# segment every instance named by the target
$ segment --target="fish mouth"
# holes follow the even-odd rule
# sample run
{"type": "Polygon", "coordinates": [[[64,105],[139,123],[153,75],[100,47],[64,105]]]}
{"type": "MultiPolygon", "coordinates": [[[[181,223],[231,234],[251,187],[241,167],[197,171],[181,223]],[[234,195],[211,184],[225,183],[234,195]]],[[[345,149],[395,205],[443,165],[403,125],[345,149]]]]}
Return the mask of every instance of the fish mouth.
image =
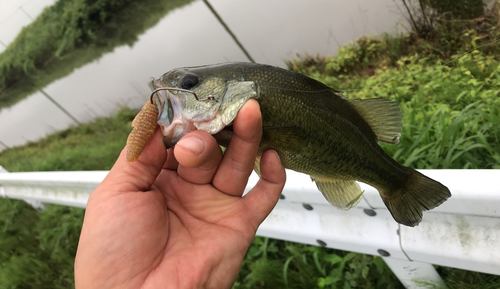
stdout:
{"type": "Polygon", "coordinates": [[[158,79],[154,79],[150,82],[150,86],[153,91],[152,96],[156,101],[159,113],[157,122],[161,128],[164,142],[167,148],[173,147],[184,135],[191,131],[202,129],[210,133],[215,133],[222,129],[207,131],[206,128],[210,127],[210,123],[217,117],[218,111],[208,115],[204,114],[194,115],[190,115],[186,114],[186,97],[189,97],[190,92],[185,90],[179,90],[174,87],[167,87],[158,79]]]}
{"type": "Polygon", "coordinates": [[[159,79],[152,78],[149,84],[150,88],[153,90],[152,95],[156,101],[159,113],[157,121],[161,128],[164,138],[164,142],[167,148],[173,147],[184,135],[191,131],[198,130],[202,130],[210,134],[214,135],[220,144],[228,142],[232,134],[232,129],[231,125],[239,110],[249,98],[257,98],[259,95],[259,90],[257,86],[254,82],[246,81],[227,81],[222,89],[211,91],[206,88],[202,89],[198,88],[202,94],[199,99],[194,91],[178,88],[176,84],[166,85],[159,79]]]}

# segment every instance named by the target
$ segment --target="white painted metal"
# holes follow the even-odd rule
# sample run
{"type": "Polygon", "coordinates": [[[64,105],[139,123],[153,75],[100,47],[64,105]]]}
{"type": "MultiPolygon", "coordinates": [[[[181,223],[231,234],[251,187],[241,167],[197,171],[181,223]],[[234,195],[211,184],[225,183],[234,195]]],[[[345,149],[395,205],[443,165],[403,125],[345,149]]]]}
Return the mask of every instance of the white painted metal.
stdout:
{"type": "Polygon", "coordinates": [[[410,259],[440,265],[500,275],[500,218],[428,212],[427,219],[417,227],[411,228],[401,226],[401,243],[402,247],[410,259]]]}
{"type": "Polygon", "coordinates": [[[302,204],[285,200],[281,200],[258,230],[258,235],[315,245],[319,245],[317,239],[325,243],[327,247],[376,255],[380,249],[387,251],[391,256],[402,259],[406,258],[399,245],[398,226],[387,211],[380,210],[375,217],[371,217],[364,213],[363,209],[355,208],[348,212],[338,210],[330,205],[312,205],[312,210],[305,209],[302,204]]]}
{"type": "MultiPolygon", "coordinates": [[[[441,206],[424,214],[423,222],[415,228],[400,226],[393,220],[376,190],[364,184],[360,184],[365,193],[362,201],[349,212],[340,211],[331,206],[323,197],[308,176],[289,171],[287,183],[283,192],[285,199],[279,201],[276,207],[258,230],[258,235],[315,245],[321,244],[333,248],[376,255],[383,250],[391,255],[383,258],[407,288],[420,288],[423,279],[440,286],[440,279],[431,264],[435,264],[500,275],[500,170],[424,170],[424,174],[445,184],[452,192],[453,196],[441,206]],[[302,204],[309,204],[313,210],[307,210],[302,204]],[[370,216],[364,211],[375,212],[376,216],[370,216]]],[[[107,171],[96,172],[44,172],[22,173],[0,173],[0,196],[80,207],[85,207],[89,193],[106,177],[107,171]]],[[[250,179],[246,192],[259,180],[255,174],[250,179]]]]}
{"type": "MultiPolygon", "coordinates": [[[[440,206],[432,210],[432,212],[448,213],[453,214],[500,217],[500,170],[421,170],[425,175],[440,182],[448,187],[452,193],[452,197],[440,206]]],[[[366,190],[364,196],[372,207],[386,209],[377,191],[373,188],[364,184],[360,184],[362,189],[366,190]]]]}
{"type": "Polygon", "coordinates": [[[44,203],[50,203],[84,208],[90,193],[104,178],[108,172],[106,171],[79,171],[77,172],[36,172],[14,173],[0,173],[0,184],[2,196],[8,198],[38,201],[44,203]]]}

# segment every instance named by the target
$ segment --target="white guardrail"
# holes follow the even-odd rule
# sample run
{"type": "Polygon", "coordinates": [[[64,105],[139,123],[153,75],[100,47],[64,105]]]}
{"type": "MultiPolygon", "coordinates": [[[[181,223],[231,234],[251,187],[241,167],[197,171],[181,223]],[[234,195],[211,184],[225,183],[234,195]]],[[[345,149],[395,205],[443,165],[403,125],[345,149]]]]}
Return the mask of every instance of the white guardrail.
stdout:
{"type": "MultiPolygon", "coordinates": [[[[325,199],[308,176],[287,170],[287,181],[282,197],[273,211],[260,227],[257,235],[314,245],[381,256],[405,286],[407,288],[421,288],[431,284],[439,288],[445,288],[444,283],[432,265],[433,264],[500,275],[500,170],[422,170],[424,174],[448,186],[453,196],[441,206],[431,211],[426,211],[422,222],[419,226],[412,228],[400,225],[395,222],[375,189],[365,184],[360,184],[365,193],[362,201],[354,208],[346,212],[334,208],[325,199]]],[[[9,173],[0,167],[0,197],[22,199],[32,204],[49,203],[85,208],[89,193],[106,177],[107,171],[46,172],[9,173]]],[[[259,178],[253,173],[246,190],[251,189],[259,178]]]]}

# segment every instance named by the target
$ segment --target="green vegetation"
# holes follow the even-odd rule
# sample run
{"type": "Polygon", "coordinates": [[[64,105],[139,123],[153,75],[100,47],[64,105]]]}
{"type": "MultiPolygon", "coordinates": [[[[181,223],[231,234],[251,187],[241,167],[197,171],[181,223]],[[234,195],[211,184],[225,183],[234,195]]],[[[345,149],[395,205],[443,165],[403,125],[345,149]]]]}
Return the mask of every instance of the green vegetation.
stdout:
{"type": "Polygon", "coordinates": [[[84,209],[50,205],[42,212],[37,212],[29,205],[22,201],[5,199],[0,199],[0,288],[73,288],[73,266],[77,243],[82,225],[84,209]]]}
{"type": "MultiPolygon", "coordinates": [[[[39,212],[21,200],[0,199],[0,288],[73,288],[73,264],[84,215],[84,209],[46,204],[45,210],[39,212]]],[[[81,125],[53,134],[35,143],[31,143],[1,153],[0,164],[10,171],[44,171],[105,170],[110,169],[125,144],[127,136],[131,129],[130,124],[137,112],[125,108],[110,119],[98,119],[94,123],[81,125]]]]}
{"type": "MultiPolygon", "coordinates": [[[[398,62],[401,66],[393,68],[384,67],[376,70],[374,76],[362,78],[351,75],[330,76],[325,74],[311,73],[312,76],[333,87],[344,90],[350,98],[389,98],[399,103],[403,114],[403,131],[400,145],[382,145],[397,161],[411,167],[422,169],[430,168],[457,169],[500,169],[500,100],[498,96],[500,92],[500,68],[498,60],[485,56],[477,50],[457,60],[454,68],[443,66],[406,75],[394,81],[382,83],[386,80],[402,74],[409,70],[421,70],[426,60],[416,55],[400,58],[398,62]],[[360,87],[372,87],[369,89],[348,91],[360,87]]],[[[325,60],[327,68],[338,60],[325,60]]]]}
{"type": "Polygon", "coordinates": [[[106,53],[110,52],[116,47],[123,45],[131,46],[137,41],[138,36],[154,25],[169,12],[188,3],[193,0],[165,0],[161,1],[151,0],[140,1],[122,0],[109,1],[103,0],[58,0],[54,5],[45,9],[30,25],[25,27],[15,39],[0,56],[0,108],[11,105],[44,87],[55,80],[70,74],[74,70],[99,58],[106,53]]]}
{"type": "MultiPolygon", "coordinates": [[[[388,97],[400,103],[404,118],[403,136],[399,145],[385,145],[384,148],[400,162],[415,168],[500,168],[500,98],[500,66],[498,61],[481,50],[460,58],[452,67],[440,67],[411,74],[369,89],[348,92],[349,97],[388,97]]],[[[39,213],[21,201],[0,199],[0,288],[24,287],[29,288],[68,288],[72,281],[72,264],[84,210],[51,205],[39,213]]],[[[378,257],[264,238],[256,237],[248,252],[234,288],[403,288],[382,259],[378,257]]],[[[124,145],[135,111],[123,110],[110,119],[99,119],[92,123],[68,129],[47,137],[40,141],[0,153],[0,164],[10,171],[84,170],[109,169],[124,145]]],[[[427,59],[420,55],[404,56],[399,58],[395,66],[384,66],[374,69],[340,74],[319,72],[346,55],[341,52],[337,58],[322,59],[317,65],[295,63],[295,68],[340,89],[346,89],[372,86],[405,72],[426,68],[427,59]]],[[[438,268],[450,288],[492,288],[500,282],[500,276],[490,275],[447,268],[438,268]]],[[[342,49],[348,53],[362,53],[351,47],[342,49]]]]}
{"type": "Polygon", "coordinates": [[[233,289],[246,288],[295,288],[299,289],[306,288],[404,288],[399,281],[380,257],[348,252],[260,237],[256,237],[250,247],[243,262],[242,268],[233,289]]]}
{"type": "Polygon", "coordinates": [[[41,140],[35,143],[31,142],[23,146],[10,149],[0,153],[0,164],[10,171],[64,171],[87,170],[109,170],[112,166],[117,158],[121,150],[125,145],[127,137],[131,130],[131,123],[137,112],[130,109],[123,109],[114,116],[106,119],[98,119],[94,122],[89,124],[84,124],[64,130],[48,136],[41,140]]]}
{"type": "Polygon", "coordinates": [[[496,169],[500,168],[500,97],[500,52],[500,46],[494,42],[500,35],[497,16],[492,13],[479,21],[461,22],[450,30],[446,23],[436,28],[434,36],[429,41],[412,34],[396,38],[385,36],[381,38],[362,38],[340,49],[337,57],[309,57],[300,61],[292,61],[287,64],[291,69],[313,77],[330,86],[343,91],[349,98],[389,98],[399,103],[403,114],[403,131],[401,141],[397,146],[382,144],[383,148],[399,162],[414,168],[496,169]],[[459,55],[464,51],[472,51],[466,55],[459,55]]]}
{"type": "MultiPolygon", "coordinates": [[[[336,57],[311,57],[289,62],[289,67],[345,92],[351,98],[389,98],[399,103],[403,114],[403,134],[399,145],[383,145],[384,149],[399,162],[416,169],[433,168],[466,169],[500,169],[500,50],[498,45],[487,46],[461,57],[445,66],[440,65],[467,50],[481,46],[498,38],[498,23],[493,12],[480,19],[459,22],[438,21],[433,30],[423,35],[416,33],[398,37],[361,38],[349,45],[342,47],[336,57]]],[[[84,211],[80,209],[49,205],[40,213],[22,201],[0,199],[0,288],[68,288],[73,286],[73,262],[84,211]]],[[[380,257],[341,251],[260,237],[256,237],[249,248],[234,288],[403,288],[380,257]]],[[[61,131],[37,142],[0,152],[0,164],[10,171],[93,170],[109,169],[125,143],[135,111],[123,110],[113,117],[61,131]]],[[[69,56],[82,55],[100,47],[113,49],[105,43],[98,44],[101,37],[92,37],[102,32],[74,34],[67,32],[68,42],[61,42],[52,52],[66,55],[38,66],[37,61],[23,63],[36,70],[28,70],[33,83],[41,79],[39,72],[56,62],[63,63],[82,65],[86,61],[78,62],[69,56]],[[78,38],[93,38],[92,44],[80,50],[78,38]]],[[[450,289],[475,288],[497,288],[500,283],[500,276],[484,274],[443,267],[437,268],[450,289]]],[[[112,16],[109,21],[104,11],[89,18],[115,23],[112,16]]],[[[133,44],[136,33],[127,34],[123,32],[123,43],[133,44]]],[[[153,16],[150,24],[140,27],[149,27],[158,21],[153,16]]],[[[0,59],[0,68],[6,62],[3,54],[0,59]]],[[[91,24],[89,28],[85,31],[95,31],[91,24]]]]}

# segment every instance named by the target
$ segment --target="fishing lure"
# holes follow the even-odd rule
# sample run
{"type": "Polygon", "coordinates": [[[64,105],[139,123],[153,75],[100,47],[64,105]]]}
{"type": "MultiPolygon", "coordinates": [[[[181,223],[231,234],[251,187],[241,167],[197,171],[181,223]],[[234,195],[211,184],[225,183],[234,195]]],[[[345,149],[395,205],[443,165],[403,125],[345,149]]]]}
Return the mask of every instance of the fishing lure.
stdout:
{"type": "Polygon", "coordinates": [[[158,115],[158,110],[155,99],[148,101],[137,115],[132,122],[133,131],[129,134],[126,145],[127,149],[127,161],[132,162],[136,161],[139,157],[142,152],[145,148],[149,140],[153,135],[157,125],[158,115]]]}
{"type": "Polygon", "coordinates": [[[159,88],[153,91],[148,102],[147,102],[136,116],[132,122],[133,131],[129,135],[127,141],[127,161],[132,162],[136,161],[145,148],[149,140],[153,135],[157,125],[159,112],[157,106],[156,101],[153,97],[156,92],[163,90],[172,90],[185,92],[193,94],[197,101],[215,100],[212,95],[204,99],[199,99],[193,91],[179,88],[166,88],[159,88]]]}

